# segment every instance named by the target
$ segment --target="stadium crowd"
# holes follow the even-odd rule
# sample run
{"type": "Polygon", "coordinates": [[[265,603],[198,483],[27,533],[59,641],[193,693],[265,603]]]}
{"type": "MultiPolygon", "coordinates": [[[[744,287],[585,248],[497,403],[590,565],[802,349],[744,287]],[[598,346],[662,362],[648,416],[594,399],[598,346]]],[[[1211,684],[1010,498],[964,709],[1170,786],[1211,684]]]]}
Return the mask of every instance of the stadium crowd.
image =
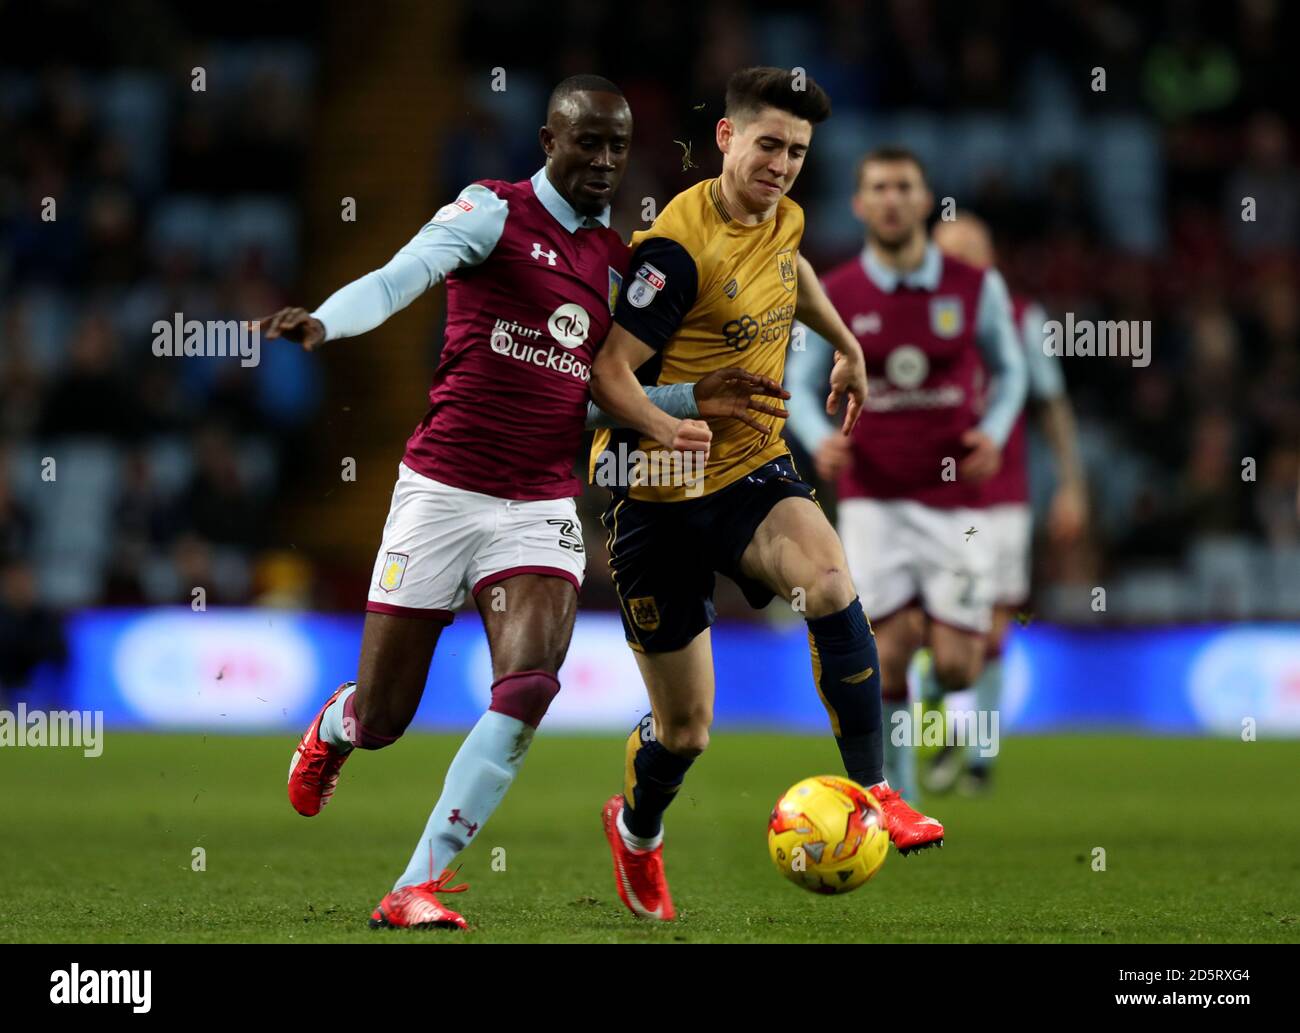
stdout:
{"type": "MultiPolygon", "coordinates": [[[[1290,87],[1286,40],[1296,38],[1297,11],[1279,0],[1141,5],[1085,0],[987,5],[993,14],[942,0],[869,4],[830,0],[787,8],[711,0],[680,9],[581,5],[587,33],[523,0],[464,7],[458,43],[465,115],[446,141],[439,176],[446,197],[478,177],[523,178],[538,165],[536,129],[549,85],[575,71],[607,72],[623,86],[636,117],[635,149],[614,222],[626,236],[639,226],[645,197],[659,204],[718,165],[712,135],[726,74],[749,62],[806,68],[836,103],[794,195],[809,213],[804,252],[820,267],[844,260],[862,244],[848,205],[857,155],[883,141],[910,146],[926,163],[936,195],[983,215],[999,234],[1000,264],[1013,288],[1039,298],[1054,316],[1152,321],[1153,361],[1141,369],[1122,358],[1066,359],[1065,372],[1080,419],[1094,520],[1085,547],[1039,560],[1040,616],[1092,620],[1084,585],[1109,584],[1111,620],[1300,616],[1300,529],[1295,502],[1300,453],[1300,172],[1294,136],[1300,98],[1290,87]],[[491,69],[508,69],[510,89],[493,91],[491,69]]],[[[264,592],[268,520],[295,489],[285,455],[303,447],[322,393],[319,366],[293,348],[265,349],[259,367],[159,360],[144,331],[156,318],[251,319],[289,303],[302,266],[301,168],[318,71],[312,46],[286,33],[230,41],[165,19],[158,8],[147,33],[104,32],[95,51],[38,63],[9,32],[0,76],[0,643],[29,644],[0,670],[0,681],[20,682],[32,665],[61,654],[57,613],[79,606],[189,602],[192,584],[208,585],[209,603],[254,603],[264,592]],[[211,86],[197,92],[180,69],[207,67],[211,86]],[[42,462],[54,440],[64,442],[57,470],[42,462]]],[[[590,488],[585,504],[591,603],[611,605],[598,521],[602,493],[590,488]]],[[[1052,488],[1044,452],[1034,451],[1035,496],[1042,503],[1052,488]]]]}

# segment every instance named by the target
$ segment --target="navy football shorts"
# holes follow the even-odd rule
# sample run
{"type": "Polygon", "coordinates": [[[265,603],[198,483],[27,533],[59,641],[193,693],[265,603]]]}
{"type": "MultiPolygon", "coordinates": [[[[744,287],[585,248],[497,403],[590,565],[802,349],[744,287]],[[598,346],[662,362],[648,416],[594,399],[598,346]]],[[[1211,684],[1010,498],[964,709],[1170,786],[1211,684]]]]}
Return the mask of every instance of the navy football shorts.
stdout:
{"type": "Polygon", "coordinates": [[[681,501],[656,502],[614,497],[601,519],[609,534],[610,565],[621,605],[625,633],[632,648],[649,653],[673,651],[682,648],[713,623],[716,613],[713,598],[716,572],[731,578],[740,588],[749,604],[757,609],[765,607],[775,595],[765,584],[746,577],[739,569],[741,556],[761,523],[778,501],[793,496],[817,501],[814,490],[799,475],[791,457],[786,455],[763,465],[745,477],[716,492],[681,501]]]}

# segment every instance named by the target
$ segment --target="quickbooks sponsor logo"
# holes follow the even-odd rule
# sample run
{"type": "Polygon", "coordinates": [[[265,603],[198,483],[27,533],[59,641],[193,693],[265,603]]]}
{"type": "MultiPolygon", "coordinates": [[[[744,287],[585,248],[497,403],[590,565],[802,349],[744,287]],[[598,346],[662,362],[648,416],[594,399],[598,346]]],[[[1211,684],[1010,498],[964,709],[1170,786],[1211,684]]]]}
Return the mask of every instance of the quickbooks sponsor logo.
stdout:
{"type": "Polygon", "coordinates": [[[538,367],[544,368],[588,382],[591,375],[590,366],[574,355],[566,351],[560,351],[553,347],[531,344],[516,340],[516,335],[540,338],[540,332],[509,321],[498,320],[490,336],[489,344],[494,352],[538,367]]]}
{"type": "Polygon", "coordinates": [[[899,390],[887,387],[871,391],[864,405],[865,410],[873,412],[888,412],[904,410],[927,410],[959,407],[965,403],[965,392],[959,385],[949,384],[931,389],[923,389],[899,390]]]}
{"type": "Polygon", "coordinates": [[[83,970],[74,962],[68,970],[55,970],[51,975],[50,1001],[54,1004],[90,1004],[131,1005],[133,1012],[139,1014],[148,1013],[151,1008],[151,970],[83,970]]]}
{"type": "Polygon", "coordinates": [[[553,338],[565,348],[576,349],[586,342],[590,326],[590,317],[583,307],[575,303],[565,303],[557,308],[548,319],[548,328],[553,338]]]}

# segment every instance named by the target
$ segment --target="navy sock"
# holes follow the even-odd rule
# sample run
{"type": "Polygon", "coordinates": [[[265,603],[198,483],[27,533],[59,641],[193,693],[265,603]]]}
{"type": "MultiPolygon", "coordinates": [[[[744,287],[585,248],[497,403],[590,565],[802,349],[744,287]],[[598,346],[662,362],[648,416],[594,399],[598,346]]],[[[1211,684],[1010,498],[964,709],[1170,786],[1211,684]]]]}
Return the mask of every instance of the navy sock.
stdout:
{"type": "Polygon", "coordinates": [[[629,832],[638,837],[651,838],[659,834],[662,826],[662,816],[676,795],[694,758],[681,756],[668,751],[654,737],[651,715],[646,715],[628,738],[626,750],[626,776],[624,797],[627,805],[623,813],[623,821],[629,832]]]}
{"type": "Polygon", "coordinates": [[[859,601],[856,597],[849,606],[837,613],[807,620],[814,676],[821,699],[827,709],[846,772],[851,779],[868,788],[883,780],[883,754],[881,684],[876,641],[859,601]]]}

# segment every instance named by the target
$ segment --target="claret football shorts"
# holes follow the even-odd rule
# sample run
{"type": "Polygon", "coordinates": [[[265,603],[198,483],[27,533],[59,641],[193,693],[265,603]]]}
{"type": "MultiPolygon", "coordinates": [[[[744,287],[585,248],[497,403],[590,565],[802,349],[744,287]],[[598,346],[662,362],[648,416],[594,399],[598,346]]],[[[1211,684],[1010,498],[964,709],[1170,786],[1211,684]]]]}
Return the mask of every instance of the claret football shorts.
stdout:
{"type": "Polygon", "coordinates": [[[522,502],[503,499],[443,484],[414,471],[402,463],[369,588],[367,611],[449,621],[468,596],[517,574],[542,574],[564,578],[580,589],[585,572],[585,550],[574,498],[522,502]]]}

